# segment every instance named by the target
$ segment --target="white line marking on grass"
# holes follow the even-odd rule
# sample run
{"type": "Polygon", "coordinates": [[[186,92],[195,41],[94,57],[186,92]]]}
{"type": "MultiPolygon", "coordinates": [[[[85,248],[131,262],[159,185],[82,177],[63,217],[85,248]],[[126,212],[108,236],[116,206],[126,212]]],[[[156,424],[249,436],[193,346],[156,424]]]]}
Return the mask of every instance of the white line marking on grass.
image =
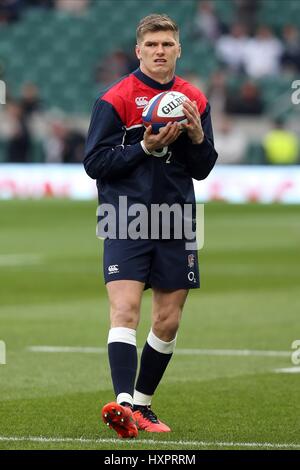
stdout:
{"type": "Polygon", "coordinates": [[[274,372],[279,373],[300,373],[300,367],[290,367],[292,368],[287,368],[275,369],[274,372]]]}
{"type": "MultiPolygon", "coordinates": [[[[216,356],[246,356],[269,357],[290,357],[291,353],[288,351],[277,351],[255,350],[246,350],[218,349],[181,349],[179,348],[175,350],[175,355],[193,355],[216,356]]],[[[88,353],[103,354],[107,352],[107,348],[101,347],[80,347],[58,346],[43,346],[31,346],[26,349],[31,352],[54,353],[88,353]]]]}
{"type": "Polygon", "coordinates": [[[33,264],[37,264],[41,263],[42,259],[42,255],[36,254],[0,254],[0,267],[19,266],[25,266],[33,264]]]}
{"type": "Polygon", "coordinates": [[[291,448],[295,449],[300,448],[300,443],[281,443],[259,442],[229,442],[207,441],[184,441],[180,440],[176,441],[160,440],[140,439],[128,440],[108,438],[100,439],[61,437],[25,436],[0,436],[0,441],[5,442],[28,442],[51,443],[72,443],[95,444],[107,443],[116,444],[138,444],[171,446],[198,447],[231,447],[262,448],[278,449],[291,448]]]}
{"type": "Polygon", "coordinates": [[[59,347],[55,346],[31,346],[27,348],[28,351],[37,353],[41,352],[42,353],[71,353],[98,354],[102,354],[107,353],[107,348],[91,347],[71,347],[63,346],[59,347]]]}
{"type": "Polygon", "coordinates": [[[220,356],[248,356],[269,357],[284,357],[288,356],[289,357],[291,353],[287,351],[278,351],[256,350],[249,350],[227,349],[179,349],[174,351],[177,352],[181,355],[197,355],[220,356]]]}

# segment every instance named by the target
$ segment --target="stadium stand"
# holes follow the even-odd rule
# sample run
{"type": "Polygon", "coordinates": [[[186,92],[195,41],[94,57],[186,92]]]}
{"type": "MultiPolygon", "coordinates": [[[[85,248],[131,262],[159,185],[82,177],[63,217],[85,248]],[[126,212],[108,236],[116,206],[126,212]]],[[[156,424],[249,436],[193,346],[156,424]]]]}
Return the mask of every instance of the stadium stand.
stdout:
{"type": "MultiPolygon", "coordinates": [[[[248,79],[244,69],[236,73],[228,71],[217,55],[215,45],[212,41],[204,37],[197,37],[193,34],[195,17],[199,6],[199,0],[155,0],[151,1],[127,0],[117,3],[110,0],[89,0],[79,14],[59,8],[43,8],[39,6],[55,6],[55,2],[38,2],[30,1],[27,7],[23,9],[17,21],[7,24],[0,24],[0,79],[5,80],[9,92],[14,98],[19,96],[24,83],[33,82],[40,91],[45,110],[58,109],[68,116],[82,117],[85,130],[91,108],[101,86],[95,78],[97,65],[102,62],[117,49],[122,49],[127,53],[133,49],[135,42],[135,27],[140,18],[153,11],[166,12],[177,20],[181,27],[181,41],[183,49],[183,57],[178,63],[178,75],[196,74],[204,85],[204,90],[209,87],[211,77],[219,70],[225,70],[227,93],[236,93],[248,79]]],[[[290,120],[299,119],[299,107],[293,106],[290,99],[292,81],[297,78],[297,70],[288,67],[283,69],[280,74],[256,78],[255,83],[260,91],[264,106],[264,118],[274,119],[278,117],[290,120]]],[[[272,28],[278,38],[282,38],[282,29],[288,24],[300,27],[300,3],[295,0],[257,0],[252,5],[252,16],[247,27],[253,28],[253,17],[257,26],[262,24],[272,28]]],[[[240,2],[236,0],[213,0],[213,13],[220,22],[225,33],[229,31],[234,22],[245,21],[245,16],[240,16],[240,2]]],[[[0,145],[0,160],[4,161],[5,143],[0,145]]],[[[42,152],[34,151],[34,161],[43,159],[42,152]]],[[[33,139],[40,145],[42,136],[37,132],[33,139]]],[[[261,126],[261,137],[266,126],[261,126]]]]}

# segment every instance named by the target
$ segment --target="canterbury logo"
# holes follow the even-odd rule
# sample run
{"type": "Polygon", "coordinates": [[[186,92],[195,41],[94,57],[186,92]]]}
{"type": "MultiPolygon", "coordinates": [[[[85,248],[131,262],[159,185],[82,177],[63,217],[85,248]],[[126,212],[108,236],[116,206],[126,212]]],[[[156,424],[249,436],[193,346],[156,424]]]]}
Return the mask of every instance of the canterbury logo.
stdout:
{"type": "Polygon", "coordinates": [[[114,274],[119,273],[119,268],[117,264],[115,265],[110,265],[108,268],[108,273],[110,274],[114,274]]]}
{"type": "Polygon", "coordinates": [[[137,97],[135,100],[135,102],[138,108],[145,107],[148,103],[149,102],[147,97],[143,96],[141,97],[137,97]]]}

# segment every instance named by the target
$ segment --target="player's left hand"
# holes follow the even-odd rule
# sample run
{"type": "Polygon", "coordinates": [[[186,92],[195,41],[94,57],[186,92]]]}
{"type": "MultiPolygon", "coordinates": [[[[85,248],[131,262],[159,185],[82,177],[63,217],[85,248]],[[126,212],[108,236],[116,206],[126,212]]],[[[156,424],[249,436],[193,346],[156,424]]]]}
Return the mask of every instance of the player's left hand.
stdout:
{"type": "Polygon", "coordinates": [[[204,133],[201,124],[200,116],[197,105],[195,101],[186,100],[183,104],[184,114],[186,115],[188,122],[187,124],[181,124],[182,129],[186,130],[188,135],[191,140],[193,144],[199,144],[203,142],[204,138],[204,133]]]}

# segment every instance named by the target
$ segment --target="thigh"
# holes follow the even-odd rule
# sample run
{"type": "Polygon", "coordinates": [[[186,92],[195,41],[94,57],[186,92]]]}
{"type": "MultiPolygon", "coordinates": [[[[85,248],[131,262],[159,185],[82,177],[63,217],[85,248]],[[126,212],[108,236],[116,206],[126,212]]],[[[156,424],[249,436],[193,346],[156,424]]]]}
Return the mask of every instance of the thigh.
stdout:
{"type": "Polygon", "coordinates": [[[186,244],[185,240],[159,240],[154,243],[154,252],[150,276],[150,283],[152,288],[173,290],[184,289],[198,288],[200,285],[198,261],[198,255],[196,250],[186,250],[186,244]]]}
{"type": "Polygon", "coordinates": [[[161,289],[153,288],[152,305],[153,315],[163,312],[177,311],[181,313],[183,309],[189,291],[186,289],[179,289],[175,290],[161,289]]]}

